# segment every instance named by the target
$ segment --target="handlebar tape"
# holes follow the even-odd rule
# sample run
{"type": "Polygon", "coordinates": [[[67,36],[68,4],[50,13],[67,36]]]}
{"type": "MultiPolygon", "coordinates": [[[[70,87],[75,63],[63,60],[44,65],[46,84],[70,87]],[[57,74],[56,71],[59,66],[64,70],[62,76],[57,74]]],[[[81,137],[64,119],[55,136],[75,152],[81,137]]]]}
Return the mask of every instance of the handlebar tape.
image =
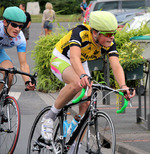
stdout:
{"type": "MultiPolygon", "coordinates": [[[[72,104],[73,102],[74,104],[77,103],[82,99],[85,94],[86,89],[84,88],[82,88],[81,94],[74,100],[72,100],[72,104]]],[[[116,111],[116,113],[117,113],[120,114],[118,113],[123,113],[126,108],[128,104],[128,100],[124,98],[124,103],[123,107],[119,110],[116,111]]],[[[123,92],[119,92],[119,95],[124,96],[124,93],[123,92]]]]}
{"type": "MultiPolygon", "coordinates": [[[[122,113],[123,113],[126,108],[128,104],[128,100],[124,98],[124,103],[123,107],[119,110],[116,111],[116,113],[119,113],[117,114],[122,113]]],[[[124,93],[123,92],[119,92],[120,95],[123,96],[124,96],[124,93]]]]}
{"type": "Polygon", "coordinates": [[[85,94],[86,89],[84,88],[82,88],[81,94],[74,100],[72,100],[72,103],[77,103],[82,99],[85,94]]]}

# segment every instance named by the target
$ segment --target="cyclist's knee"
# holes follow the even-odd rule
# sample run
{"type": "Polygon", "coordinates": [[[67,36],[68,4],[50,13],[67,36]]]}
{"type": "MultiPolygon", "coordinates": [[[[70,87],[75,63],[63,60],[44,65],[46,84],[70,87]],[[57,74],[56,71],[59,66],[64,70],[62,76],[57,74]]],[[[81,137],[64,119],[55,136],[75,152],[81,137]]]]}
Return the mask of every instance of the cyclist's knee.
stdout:
{"type": "Polygon", "coordinates": [[[80,90],[81,92],[82,87],[79,86],[78,82],[71,82],[73,83],[69,84],[69,88],[73,90],[73,92],[78,93],[80,90]]]}

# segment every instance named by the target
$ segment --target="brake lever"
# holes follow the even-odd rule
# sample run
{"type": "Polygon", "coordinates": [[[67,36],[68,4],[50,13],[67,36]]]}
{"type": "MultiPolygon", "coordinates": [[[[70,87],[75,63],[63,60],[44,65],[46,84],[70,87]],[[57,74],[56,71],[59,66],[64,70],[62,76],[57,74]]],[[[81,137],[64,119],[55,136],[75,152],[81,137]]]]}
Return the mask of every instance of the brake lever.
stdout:
{"type": "MultiPolygon", "coordinates": [[[[131,96],[133,94],[134,88],[129,88],[130,94],[131,96]]],[[[130,107],[133,107],[132,103],[132,99],[131,99],[127,102],[129,102],[130,107]]],[[[127,93],[125,90],[124,92],[123,92],[125,96],[127,93]]]]}

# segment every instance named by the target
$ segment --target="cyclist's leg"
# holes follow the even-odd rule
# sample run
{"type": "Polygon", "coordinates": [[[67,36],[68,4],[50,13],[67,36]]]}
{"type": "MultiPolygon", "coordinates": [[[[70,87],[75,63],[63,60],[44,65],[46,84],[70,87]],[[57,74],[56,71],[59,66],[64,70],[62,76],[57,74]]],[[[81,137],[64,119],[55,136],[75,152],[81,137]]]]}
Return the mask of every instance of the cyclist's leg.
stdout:
{"type": "Polygon", "coordinates": [[[81,91],[81,88],[78,83],[79,83],[79,79],[80,80],[78,76],[72,67],[70,63],[69,59],[68,59],[64,56],[61,53],[61,55],[58,59],[59,54],[59,52],[56,58],[56,56],[52,56],[51,65],[52,72],[55,74],[58,79],[66,83],[66,85],[60,92],[57,98],[55,103],[55,107],[58,109],[61,109],[66,104],[80,91],[81,91]]]}
{"type": "Polygon", "coordinates": [[[80,85],[78,84],[80,79],[79,78],[77,74],[75,72],[71,65],[69,60],[64,56],[61,54],[56,50],[56,52],[59,54],[55,55],[52,55],[51,62],[51,67],[52,71],[56,76],[59,80],[63,81],[67,84],[60,92],[55,102],[55,103],[52,108],[45,117],[44,121],[43,119],[42,130],[42,136],[46,139],[50,138],[45,136],[49,135],[52,136],[52,128],[53,130],[52,123],[54,122],[51,122],[52,120],[55,121],[55,119],[60,110],[64,107],[64,105],[68,103],[81,89],[80,85]],[[63,80],[62,79],[63,77],[63,80]]]}
{"type": "MultiPolygon", "coordinates": [[[[7,68],[12,68],[13,66],[12,60],[10,58],[6,53],[4,49],[1,49],[0,52],[0,67],[7,68]]],[[[13,75],[11,74],[9,74],[9,89],[10,89],[13,78],[13,75]]],[[[0,91],[2,87],[2,86],[1,84],[0,87],[0,91]]],[[[3,75],[4,77],[4,72],[1,72],[3,75]]]]}

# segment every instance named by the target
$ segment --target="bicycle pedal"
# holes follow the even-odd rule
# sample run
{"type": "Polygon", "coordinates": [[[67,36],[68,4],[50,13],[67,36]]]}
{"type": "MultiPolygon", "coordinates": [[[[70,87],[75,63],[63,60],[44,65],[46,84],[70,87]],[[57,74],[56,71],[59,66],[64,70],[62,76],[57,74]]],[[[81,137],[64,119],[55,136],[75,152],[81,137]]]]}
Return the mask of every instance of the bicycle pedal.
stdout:
{"type": "Polygon", "coordinates": [[[1,124],[5,123],[3,122],[8,122],[8,118],[4,115],[3,114],[1,124]]]}

